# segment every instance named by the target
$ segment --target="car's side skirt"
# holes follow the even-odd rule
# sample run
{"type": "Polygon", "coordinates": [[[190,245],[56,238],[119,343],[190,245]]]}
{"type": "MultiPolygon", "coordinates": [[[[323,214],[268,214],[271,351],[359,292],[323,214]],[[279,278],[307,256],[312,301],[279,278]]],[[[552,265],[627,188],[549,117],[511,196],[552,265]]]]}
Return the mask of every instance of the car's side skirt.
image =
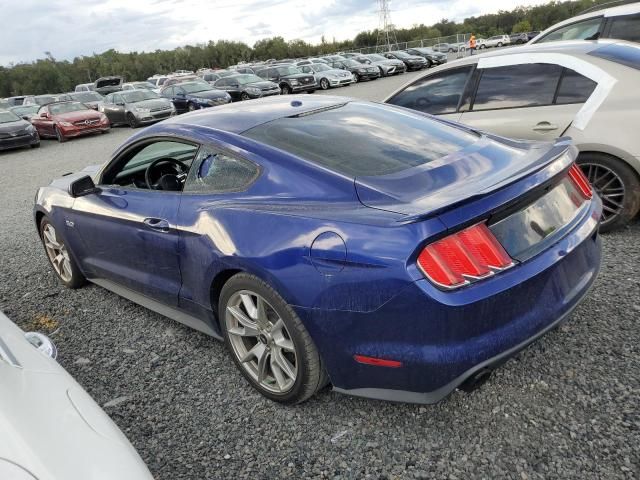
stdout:
{"type": "Polygon", "coordinates": [[[90,278],[91,282],[148,309],[160,314],[194,329],[220,340],[223,339],[208,323],[181,310],[166,305],[107,279],[97,278],[90,278]]]}

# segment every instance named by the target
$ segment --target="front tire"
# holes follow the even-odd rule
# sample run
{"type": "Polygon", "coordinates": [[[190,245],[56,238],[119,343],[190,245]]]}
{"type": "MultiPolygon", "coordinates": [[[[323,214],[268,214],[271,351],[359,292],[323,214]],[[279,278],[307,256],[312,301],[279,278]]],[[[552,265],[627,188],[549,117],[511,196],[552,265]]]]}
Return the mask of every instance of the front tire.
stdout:
{"type": "Polygon", "coordinates": [[[196,110],[196,106],[192,103],[189,103],[188,106],[188,111],[191,112],[192,112],[196,110]]]}
{"type": "Polygon", "coordinates": [[[240,96],[240,98],[242,101],[246,101],[250,99],[248,93],[244,92],[242,92],[240,96]]]}
{"type": "Polygon", "coordinates": [[[273,288],[255,276],[244,273],[240,273],[231,278],[222,288],[218,308],[218,315],[225,342],[236,365],[243,375],[256,390],[269,399],[286,404],[295,404],[303,402],[312,396],[327,383],[327,378],[318,352],[310,336],[295,312],[273,288]]]}
{"type": "Polygon", "coordinates": [[[320,88],[323,90],[328,90],[330,86],[329,82],[326,78],[322,78],[320,82],[320,88]]]}
{"type": "Polygon", "coordinates": [[[63,143],[67,141],[67,139],[63,134],[61,130],[60,130],[58,126],[56,126],[54,127],[55,135],[59,143],[63,143]]]}
{"type": "Polygon", "coordinates": [[[126,116],[126,121],[130,128],[136,128],[140,125],[139,124],[137,120],[133,114],[129,112],[126,116]]]}
{"type": "Polygon", "coordinates": [[[579,155],[577,162],[589,180],[593,188],[603,202],[603,213],[601,219],[600,231],[604,233],[624,227],[640,210],[640,181],[634,170],[625,162],[615,157],[601,153],[587,152],[579,155]]]}
{"type": "Polygon", "coordinates": [[[52,223],[44,216],[40,224],[40,236],[50,264],[60,282],[67,287],[73,289],[79,288],[86,283],[86,279],[79,269],[63,241],[58,234],[52,223]]]}
{"type": "Polygon", "coordinates": [[[291,90],[288,84],[285,84],[281,85],[281,94],[283,95],[287,95],[291,93],[291,90]]]}

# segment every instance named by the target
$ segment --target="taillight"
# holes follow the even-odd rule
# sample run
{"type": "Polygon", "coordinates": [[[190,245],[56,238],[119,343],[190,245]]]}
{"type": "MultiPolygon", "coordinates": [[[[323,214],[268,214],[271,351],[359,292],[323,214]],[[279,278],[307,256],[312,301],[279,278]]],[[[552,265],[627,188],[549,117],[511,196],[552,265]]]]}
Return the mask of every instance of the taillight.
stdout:
{"type": "Polygon", "coordinates": [[[425,247],[418,257],[417,264],[426,277],[434,283],[445,288],[456,288],[491,275],[512,266],[513,262],[502,246],[484,223],[480,223],[437,241],[425,247]]]}
{"type": "Polygon", "coordinates": [[[574,163],[569,170],[568,175],[574,184],[578,189],[585,199],[591,199],[593,195],[593,191],[590,183],[588,179],[585,175],[582,170],[578,165],[574,163]]]}

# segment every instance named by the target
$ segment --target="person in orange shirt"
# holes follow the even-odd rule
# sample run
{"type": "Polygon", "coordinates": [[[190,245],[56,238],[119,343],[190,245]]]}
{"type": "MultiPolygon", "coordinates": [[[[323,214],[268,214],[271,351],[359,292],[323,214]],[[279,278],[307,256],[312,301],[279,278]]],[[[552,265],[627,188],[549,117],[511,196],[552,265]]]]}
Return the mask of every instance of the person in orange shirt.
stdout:
{"type": "Polygon", "coordinates": [[[471,34],[469,41],[470,54],[473,55],[475,51],[476,47],[476,38],[474,34],[471,34]]]}

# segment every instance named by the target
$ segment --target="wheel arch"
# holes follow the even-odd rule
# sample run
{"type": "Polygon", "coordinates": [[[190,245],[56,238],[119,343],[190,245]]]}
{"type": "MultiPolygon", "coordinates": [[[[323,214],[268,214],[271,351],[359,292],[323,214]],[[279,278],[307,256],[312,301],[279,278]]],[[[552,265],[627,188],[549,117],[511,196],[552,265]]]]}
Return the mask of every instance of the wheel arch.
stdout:
{"type": "Polygon", "coordinates": [[[580,157],[589,154],[602,155],[610,157],[625,163],[630,166],[639,181],[640,179],[640,158],[630,154],[616,147],[608,145],[582,144],[581,145],[577,145],[579,150],[577,160],[580,160],[580,157]]]}

